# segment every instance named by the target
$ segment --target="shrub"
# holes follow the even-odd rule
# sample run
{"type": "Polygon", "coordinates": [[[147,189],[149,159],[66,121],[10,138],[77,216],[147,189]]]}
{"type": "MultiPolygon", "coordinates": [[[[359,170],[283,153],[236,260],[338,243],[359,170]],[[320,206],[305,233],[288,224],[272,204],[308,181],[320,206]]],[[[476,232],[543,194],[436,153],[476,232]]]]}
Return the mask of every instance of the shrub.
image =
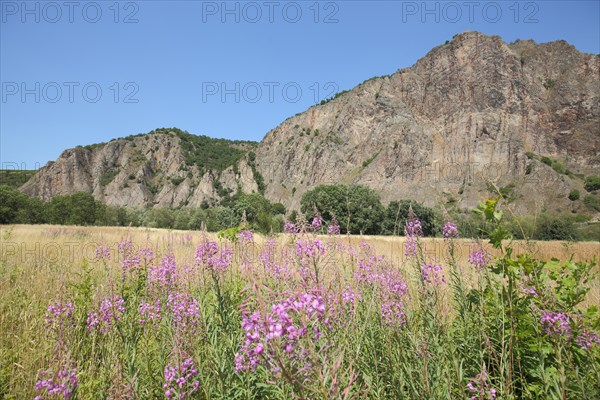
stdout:
{"type": "Polygon", "coordinates": [[[578,190],[574,189],[572,190],[571,190],[568,196],[568,197],[571,201],[575,201],[579,199],[580,197],[580,193],[578,190]]]}
{"type": "Polygon", "coordinates": [[[596,175],[591,175],[593,176],[586,176],[584,186],[587,191],[590,192],[600,189],[600,176],[596,175]]]}
{"type": "Polygon", "coordinates": [[[534,239],[541,240],[578,240],[578,234],[574,224],[569,218],[563,216],[553,215],[548,215],[544,214],[541,217],[537,227],[534,239]]]}

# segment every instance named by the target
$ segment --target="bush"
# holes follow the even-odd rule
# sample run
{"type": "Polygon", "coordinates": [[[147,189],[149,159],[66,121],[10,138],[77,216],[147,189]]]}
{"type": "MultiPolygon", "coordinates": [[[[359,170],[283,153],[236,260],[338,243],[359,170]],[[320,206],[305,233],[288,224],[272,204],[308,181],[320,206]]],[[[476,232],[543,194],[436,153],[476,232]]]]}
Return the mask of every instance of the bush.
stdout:
{"type": "Polygon", "coordinates": [[[541,216],[535,234],[534,239],[541,240],[578,240],[578,232],[573,222],[567,217],[555,215],[544,215],[541,216]]]}
{"type": "Polygon", "coordinates": [[[586,176],[584,186],[587,191],[590,192],[600,189],[600,176],[594,175],[590,176],[586,176]]]}
{"type": "Polygon", "coordinates": [[[580,193],[578,190],[574,189],[572,190],[571,190],[568,196],[569,200],[574,201],[578,200],[580,197],[580,193]]]}

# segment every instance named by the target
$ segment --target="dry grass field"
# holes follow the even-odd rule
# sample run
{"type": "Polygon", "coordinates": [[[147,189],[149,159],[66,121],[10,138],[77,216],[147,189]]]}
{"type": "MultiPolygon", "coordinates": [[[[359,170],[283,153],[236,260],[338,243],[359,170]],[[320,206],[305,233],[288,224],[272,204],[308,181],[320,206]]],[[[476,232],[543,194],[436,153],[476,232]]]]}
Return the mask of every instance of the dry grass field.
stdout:
{"type": "MultiPolygon", "coordinates": [[[[144,228],[87,227],[37,225],[0,226],[0,359],[4,360],[0,366],[0,398],[23,398],[32,394],[37,371],[43,370],[48,362],[48,357],[35,355],[52,353],[52,343],[46,340],[47,327],[43,316],[49,304],[72,289],[72,283],[81,277],[83,263],[88,263],[99,292],[104,292],[121,277],[121,262],[118,244],[124,240],[130,240],[134,246],[152,248],[158,261],[168,254],[174,255],[178,265],[184,267],[194,265],[194,256],[199,244],[211,240],[222,242],[215,234],[195,231],[172,231],[144,228]],[[97,260],[96,252],[100,245],[110,248],[110,259],[97,260]]],[[[600,242],[569,243],[563,242],[514,242],[515,253],[531,253],[541,261],[556,258],[563,260],[588,261],[600,256],[600,242]]],[[[322,242],[336,242],[348,248],[357,248],[367,242],[372,253],[382,256],[400,271],[410,268],[410,260],[405,257],[403,247],[405,239],[400,237],[346,236],[321,236],[322,242]]],[[[255,234],[253,242],[243,248],[234,245],[233,266],[245,268],[247,263],[258,260],[265,247],[266,238],[255,234]]],[[[486,243],[457,239],[455,243],[456,260],[468,283],[473,281],[467,261],[469,253],[486,243]]],[[[447,265],[447,243],[442,239],[423,239],[423,253],[431,263],[447,265]]],[[[589,283],[590,293],[582,305],[600,305],[600,285],[597,278],[589,283]]],[[[344,262],[335,258],[320,261],[324,271],[333,271],[344,262]]],[[[275,237],[282,246],[293,245],[293,238],[285,233],[275,237]]],[[[441,298],[447,301],[451,295],[444,295],[445,289],[441,289],[441,298]]],[[[440,307],[445,315],[453,311],[440,307]]]]}

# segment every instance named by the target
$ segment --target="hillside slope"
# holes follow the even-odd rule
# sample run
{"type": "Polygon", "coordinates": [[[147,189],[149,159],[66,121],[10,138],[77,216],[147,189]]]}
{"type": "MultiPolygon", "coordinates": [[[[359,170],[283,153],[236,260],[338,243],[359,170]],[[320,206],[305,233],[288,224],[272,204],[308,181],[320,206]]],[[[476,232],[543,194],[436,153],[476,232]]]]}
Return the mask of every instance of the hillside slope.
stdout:
{"type": "Polygon", "coordinates": [[[21,189],[25,193],[46,199],[59,194],[65,194],[81,191],[92,193],[95,198],[113,206],[198,207],[204,202],[208,205],[214,204],[222,197],[239,189],[245,192],[259,191],[247,154],[257,145],[252,142],[236,142],[197,136],[173,128],[156,130],[148,134],[117,139],[105,143],[65,150],[58,159],[39,170],[21,189]]]}

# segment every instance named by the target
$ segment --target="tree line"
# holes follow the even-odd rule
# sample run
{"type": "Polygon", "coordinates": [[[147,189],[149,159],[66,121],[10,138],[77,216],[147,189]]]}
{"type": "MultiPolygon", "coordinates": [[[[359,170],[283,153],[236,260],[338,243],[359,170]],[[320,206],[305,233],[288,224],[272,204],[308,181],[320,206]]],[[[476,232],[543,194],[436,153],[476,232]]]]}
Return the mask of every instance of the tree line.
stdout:
{"type": "MultiPolygon", "coordinates": [[[[224,197],[218,206],[210,206],[206,201],[198,208],[133,208],[109,206],[97,200],[89,193],[82,192],[66,195],[57,195],[46,201],[25,194],[10,186],[0,185],[0,224],[42,224],[120,226],[135,226],[187,230],[205,230],[215,232],[239,226],[242,221],[253,230],[260,233],[283,232],[285,222],[299,223],[301,219],[309,223],[316,217],[321,218],[323,233],[331,223],[339,225],[341,233],[373,235],[402,235],[410,208],[421,221],[424,235],[431,237],[440,236],[445,217],[441,209],[428,207],[413,200],[393,200],[386,206],[382,204],[379,194],[372,189],[362,185],[321,185],[305,193],[301,200],[300,213],[295,210],[288,211],[281,203],[272,203],[259,193],[244,194],[240,192],[224,197]]],[[[600,224],[585,224],[585,217],[547,214],[508,218],[506,229],[517,239],[526,238],[541,240],[598,240],[600,224]]],[[[484,237],[488,227],[480,216],[466,210],[452,209],[446,213],[459,227],[461,234],[465,237],[484,237]]]]}

